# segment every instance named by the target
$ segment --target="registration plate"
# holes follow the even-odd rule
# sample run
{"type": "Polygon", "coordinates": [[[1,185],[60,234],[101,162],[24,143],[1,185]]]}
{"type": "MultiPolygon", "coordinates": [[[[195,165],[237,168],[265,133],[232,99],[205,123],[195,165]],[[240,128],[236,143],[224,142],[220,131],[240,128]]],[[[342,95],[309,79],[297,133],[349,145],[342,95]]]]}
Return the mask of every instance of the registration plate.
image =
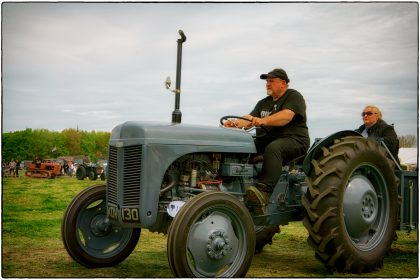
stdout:
{"type": "MultiPolygon", "coordinates": [[[[138,222],[140,221],[139,212],[138,208],[133,208],[123,207],[121,208],[120,209],[120,214],[122,218],[123,221],[128,222],[138,222]]],[[[108,205],[108,215],[110,219],[118,220],[118,213],[119,211],[117,207],[112,205],[108,205]]]]}

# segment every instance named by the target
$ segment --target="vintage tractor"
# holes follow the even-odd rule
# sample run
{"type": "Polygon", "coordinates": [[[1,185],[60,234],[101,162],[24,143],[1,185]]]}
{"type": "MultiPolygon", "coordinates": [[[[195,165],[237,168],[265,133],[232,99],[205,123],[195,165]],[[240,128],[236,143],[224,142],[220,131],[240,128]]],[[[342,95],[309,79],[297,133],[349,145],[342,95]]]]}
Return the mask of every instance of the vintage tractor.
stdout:
{"type": "Polygon", "coordinates": [[[61,164],[52,160],[47,160],[35,159],[31,164],[30,162],[26,168],[25,176],[32,178],[47,178],[52,179],[58,176],[61,176],[61,164]]]}
{"type": "MultiPolygon", "coordinates": [[[[308,242],[314,248],[316,256],[327,268],[345,272],[365,272],[382,266],[384,257],[395,238],[396,227],[408,222],[408,215],[398,217],[400,208],[398,181],[410,181],[416,194],[417,188],[417,175],[395,170],[395,164],[381,143],[366,139],[354,131],[340,131],[315,143],[304,158],[295,159],[281,170],[281,176],[270,199],[266,215],[256,215],[244,196],[248,187],[257,184],[262,162],[250,163],[250,159],[255,155],[254,134],[247,130],[181,124],[181,113],[179,109],[181,54],[182,43],[187,39],[181,30],[178,41],[177,80],[175,94],[175,107],[171,123],[128,121],[113,128],[109,144],[108,180],[106,185],[96,185],[82,191],[70,203],[64,214],[62,225],[62,237],[66,250],[75,261],[87,267],[102,267],[116,265],[128,257],[134,249],[140,237],[141,229],[168,234],[167,251],[169,265],[176,277],[244,277],[249,269],[255,251],[259,251],[268,243],[281,225],[286,225],[290,221],[302,220],[309,233],[308,242]]],[[[417,223],[417,216],[410,215],[410,226],[417,223]]],[[[411,195],[410,200],[417,206],[416,195],[411,195]]],[[[222,117],[222,122],[231,117],[222,117]]]]}
{"type": "Polygon", "coordinates": [[[88,178],[91,180],[98,180],[98,176],[103,182],[106,178],[103,166],[93,163],[82,163],[77,167],[76,172],[76,178],[79,180],[85,180],[83,179],[88,178]]]}

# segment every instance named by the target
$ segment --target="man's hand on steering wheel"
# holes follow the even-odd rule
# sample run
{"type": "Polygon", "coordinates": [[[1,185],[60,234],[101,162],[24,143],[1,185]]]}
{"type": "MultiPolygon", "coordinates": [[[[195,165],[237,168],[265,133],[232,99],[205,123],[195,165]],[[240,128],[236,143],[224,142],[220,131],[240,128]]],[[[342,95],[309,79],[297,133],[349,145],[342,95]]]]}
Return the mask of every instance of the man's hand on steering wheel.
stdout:
{"type": "Polygon", "coordinates": [[[246,128],[244,129],[250,128],[253,126],[252,123],[252,119],[244,117],[236,116],[225,116],[220,119],[221,126],[222,124],[224,127],[239,128],[246,128]]]}
{"type": "Polygon", "coordinates": [[[242,117],[238,116],[225,116],[220,119],[220,124],[225,127],[236,128],[242,128],[249,132],[253,130],[258,127],[258,129],[261,129],[259,134],[258,137],[257,136],[253,136],[258,138],[266,136],[268,132],[266,128],[264,127],[263,122],[264,124],[263,119],[262,119],[247,115],[247,116],[242,117]]]}
{"type": "Polygon", "coordinates": [[[225,121],[222,125],[225,127],[229,127],[231,128],[236,127],[236,128],[238,127],[235,119],[229,120],[229,119],[225,121]]]}
{"type": "Polygon", "coordinates": [[[244,117],[230,116],[232,118],[226,118],[224,123],[221,124],[225,126],[226,127],[244,128],[247,129],[253,127],[261,127],[266,125],[266,121],[264,118],[260,118],[247,115],[247,116],[244,117]]]}

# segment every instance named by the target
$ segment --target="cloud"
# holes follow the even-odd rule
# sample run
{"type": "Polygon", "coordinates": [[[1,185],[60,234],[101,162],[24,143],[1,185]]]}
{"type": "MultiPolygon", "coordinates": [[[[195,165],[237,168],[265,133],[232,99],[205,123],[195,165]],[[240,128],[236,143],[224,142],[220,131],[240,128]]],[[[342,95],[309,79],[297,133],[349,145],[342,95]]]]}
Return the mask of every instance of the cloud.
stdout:
{"type": "Polygon", "coordinates": [[[360,125],[360,112],[367,103],[377,104],[384,112],[387,121],[396,123],[397,132],[401,134],[417,134],[417,114],[418,10],[415,3],[176,3],[4,3],[2,24],[3,78],[3,129],[8,132],[28,127],[60,130],[78,125],[86,129],[111,131],[112,127],[127,120],[170,121],[173,108],[173,95],[165,90],[163,82],[169,74],[175,84],[176,50],[179,29],[183,29],[187,37],[183,47],[181,110],[184,122],[217,126],[221,115],[248,114],[257,101],[265,96],[264,83],[258,76],[276,67],[286,68],[291,80],[290,86],[298,90],[305,96],[312,138],[322,137],[331,132],[360,125]],[[51,113],[56,120],[51,122],[51,113]]]}

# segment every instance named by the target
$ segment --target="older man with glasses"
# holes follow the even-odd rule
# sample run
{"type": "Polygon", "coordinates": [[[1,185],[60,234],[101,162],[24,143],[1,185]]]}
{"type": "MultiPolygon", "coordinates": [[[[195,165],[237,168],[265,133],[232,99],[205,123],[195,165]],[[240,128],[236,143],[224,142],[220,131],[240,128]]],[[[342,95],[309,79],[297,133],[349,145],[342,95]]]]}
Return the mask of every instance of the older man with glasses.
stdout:
{"type": "Polygon", "coordinates": [[[382,138],[388,148],[396,161],[399,163],[398,153],[399,147],[399,141],[396,133],[393,126],[386,123],[382,118],[382,114],[378,107],[371,105],[367,105],[364,109],[361,115],[363,120],[364,124],[359,127],[356,131],[362,134],[365,138],[369,138],[376,139],[382,138]]]}

